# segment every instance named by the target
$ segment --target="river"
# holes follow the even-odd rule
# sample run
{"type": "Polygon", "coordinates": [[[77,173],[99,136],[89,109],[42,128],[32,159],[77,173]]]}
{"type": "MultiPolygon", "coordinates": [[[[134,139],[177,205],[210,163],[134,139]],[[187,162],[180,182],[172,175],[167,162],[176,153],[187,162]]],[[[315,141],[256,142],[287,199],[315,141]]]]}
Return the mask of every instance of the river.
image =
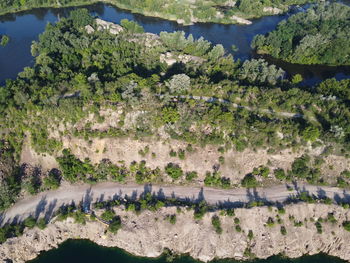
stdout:
{"type": "MultiPolygon", "coordinates": [[[[27,262],[28,263],[97,263],[163,263],[167,262],[166,257],[164,256],[155,259],[149,258],[142,258],[130,255],[121,249],[115,248],[110,248],[99,246],[92,242],[85,240],[68,240],[60,245],[58,248],[43,253],[34,260],[27,262]]],[[[317,255],[311,256],[306,256],[296,259],[289,259],[278,256],[275,256],[265,260],[256,260],[246,261],[246,263],[345,263],[345,261],[336,258],[321,254],[317,255]]],[[[181,256],[172,261],[174,263],[201,263],[188,256],[181,256]]],[[[231,260],[215,260],[210,263],[242,263],[241,261],[231,260]]]]}
{"type": "MultiPolygon", "coordinates": [[[[251,41],[256,34],[264,34],[274,29],[279,22],[299,10],[295,8],[290,12],[282,15],[272,16],[268,16],[254,20],[252,25],[225,25],[209,23],[200,23],[190,26],[182,26],[177,23],[156,18],[147,17],[129,12],[106,4],[95,4],[87,7],[93,14],[105,20],[119,23],[121,19],[125,18],[136,21],[144,27],[145,31],[158,34],[162,31],[170,31],[182,30],[189,34],[193,34],[196,38],[203,37],[215,44],[223,44],[226,50],[230,51],[233,44],[237,47],[238,51],[233,53],[235,58],[245,60],[255,56],[250,46],[251,41]]],[[[24,67],[33,65],[34,60],[30,52],[30,48],[32,41],[38,39],[38,35],[44,31],[47,23],[57,21],[59,18],[68,14],[71,8],[49,9],[35,9],[30,11],[6,15],[0,17],[0,34],[5,34],[9,36],[11,40],[6,47],[0,47],[0,84],[4,83],[5,79],[16,77],[18,73],[22,71],[24,67]]],[[[272,63],[277,65],[285,70],[290,74],[294,74],[298,73],[304,76],[304,84],[312,85],[326,78],[335,77],[338,79],[350,78],[350,67],[309,66],[301,65],[295,65],[274,59],[267,59],[272,63]]],[[[350,4],[350,0],[343,0],[344,3],[350,4]]]]}

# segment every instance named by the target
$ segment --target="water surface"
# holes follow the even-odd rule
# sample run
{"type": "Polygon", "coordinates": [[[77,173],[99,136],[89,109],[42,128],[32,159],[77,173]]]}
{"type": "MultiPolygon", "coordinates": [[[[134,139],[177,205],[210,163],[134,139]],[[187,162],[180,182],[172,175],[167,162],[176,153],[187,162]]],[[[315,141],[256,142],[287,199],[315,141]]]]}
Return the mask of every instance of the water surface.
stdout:
{"type": "MultiPolygon", "coordinates": [[[[233,44],[239,49],[234,54],[235,58],[243,60],[253,57],[254,55],[250,47],[250,43],[256,34],[265,34],[274,29],[279,22],[294,13],[303,10],[295,8],[290,12],[286,14],[274,16],[268,16],[254,20],[252,25],[226,25],[210,23],[200,23],[190,26],[182,26],[177,23],[156,18],[147,17],[116,8],[105,4],[95,4],[87,7],[93,14],[103,19],[117,23],[122,19],[135,20],[145,28],[145,31],[158,34],[162,31],[166,31],[171,32],[177,30],[182,30],[189,34],[193,34],[196,38],[203,37],[215,44],[223,44],[226,50],[230,51],[233,44]]],[[[15,14],[7,15],[0,17],[0,34],[5,34],[9,35],[11,40],[6,47],[0,47],[0,84],[4,83],[4,80],[8,78],[15,78],[24,67],[33,65],[34,60],[30,52],[30,48],[32,41],[38,39],[38,35],[44,31],[47,23],[51,22],[55,22],[61,17],[67,15],[72,8],[62,8],[58,9],[36,9],[26,12],[15,14]]],[[[350,78],[350,67],[336,67],[296,65],[285,63],[275,59],[269,60],[284,69],[291,74],[301,73],[306,80],[306,84],[313,84],[330,77],[335,77],[339,79],[346,78],[350,78]]],[[[346,4],[350,4],[350,0],[343,0],[346,4]]]]}
{"type": "MultiPolygon", "coordinates": [[[[166,257],[164,256],[155,259],[149,258],[144,258],[132,256],[121,249],[115,248],[110,248],[99,246],[90,241],[84,240],[68,240],[60,245],[58,249],[54,249],[44,253],[34,260],[26,263],[163,263],[167,262],[166,257]]],[[[306,256],[296,259],[288,259],[277,256],[275,256],[265,260],[256,260],[246,261],[246,263],[345,263],[345,261],[332,257],[320,254],[318,255],[310,256],[306,256]]],[[[175,259],[172,263],[201,263],[188,256],[182,256],[175,259]]],[[[215,260],[210,263],[238,263],[242,261],[230,260],[215,260]]]]}

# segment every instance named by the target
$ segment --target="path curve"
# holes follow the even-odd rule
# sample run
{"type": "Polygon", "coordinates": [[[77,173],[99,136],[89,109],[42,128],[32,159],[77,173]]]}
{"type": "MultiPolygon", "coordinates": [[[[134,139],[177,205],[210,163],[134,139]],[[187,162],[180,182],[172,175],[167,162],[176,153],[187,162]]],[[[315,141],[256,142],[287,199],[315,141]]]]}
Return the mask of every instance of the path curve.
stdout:
{"type": "Polygon", "coordinates": [[[116,197],[123,197],[126,195],[129,197],[137,197],[146,192],[150,192],[163,197],[174,197],[180,199],[189,199],[193,201],[204,200],[210,204],[228,204],[232,205],[246,203],[253,200],[265,200],[275,202],[282,202],[286,200],[290,197],[299,193],[305,191],[320,197],[328,197],[338,201],[342,199],[350,200],[350,191],[333,187],[315,186],[304,184],[298,185],[293,185],[293,190],[288,190],[286,185],[280,185],[268,188],[248,189],[243,188],[231,189],[222,189],[202,187],[158,185],[120,184],[118,183],[107,182],[97,184],[92,186],[87,184],[71,185],[56,190],[43,192],[37,195],[20,200],[0,216],[0,225],[8,223],[21,221],[30,215],[37,217],[45,216],[50,219],[52,215],[60,206],[69,204],[73,202],[77,204],[83,202],[88,204],[96,201],[109,200],[116,197]]]}

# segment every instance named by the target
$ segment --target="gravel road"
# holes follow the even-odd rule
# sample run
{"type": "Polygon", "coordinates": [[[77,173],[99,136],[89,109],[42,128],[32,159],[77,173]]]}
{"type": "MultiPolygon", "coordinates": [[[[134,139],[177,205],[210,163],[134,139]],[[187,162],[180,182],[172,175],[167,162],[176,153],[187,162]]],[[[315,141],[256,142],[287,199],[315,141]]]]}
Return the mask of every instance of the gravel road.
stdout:
{"type": "Polygon", "coordinates": [[[326,196],[335,200],[340,200],[340,198],[350,198],[350,192],[339,188],[319,186],[314,186],[305,184],[299,185],[291,185],[293,190],[287,189],[286,185],[275,186],[270,188],[246,189],[241,188],[235,189],[220,189],[203,187],[177,186],[146,185],[130,184],[121,184],[108,182],[94,185],[71,185],[63,187],[58,190],[43,192],[35,196],[28,197],[19,201],[0,216],[0,225],[10,222],[16,221],[20,221],[31,215],[36,217],[43,216],[50,218],[53,212],[61,206],[66,204],[83,202],[86,204],[100,200],[108,200],[118,196],[136,197],[145,192],[151,192],[160,196],[173,197],[181,199],[189,199],[195,201],[205,199],[208,203],[213,204],[228,203],[232,205],[262,199],[277,202],[283,202],[292,195],[296,195],[303,191],[307,191],[311,194],[324,197],[326,196]]]}

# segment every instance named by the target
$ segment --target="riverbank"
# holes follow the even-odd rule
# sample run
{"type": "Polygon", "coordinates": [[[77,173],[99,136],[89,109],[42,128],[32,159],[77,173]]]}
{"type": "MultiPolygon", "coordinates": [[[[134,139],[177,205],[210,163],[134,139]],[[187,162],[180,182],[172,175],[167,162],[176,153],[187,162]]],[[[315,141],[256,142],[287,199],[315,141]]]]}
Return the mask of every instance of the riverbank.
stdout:
{"type": "Polygon", "coordinates": [[[113,208],[122,221],[122,227],[115,235],[106,231],[106,226],[96,221],[87,221],[85,225],[79,225],[69,218],[63,222],[53,221],[43,231],[36,228],[30,230],[26,229],[23,236],[9,239],[0,246],[0,258],[5,259],[10,259],[17,263],[25,262],[34,258],[43,251],[49,250],[69,239],[88,239],[100,245],[108,247],[119,247],[134,255],[148,257],[159,257],[166,247],[177,254],[187,254],[196,259],[207,262],[215,258],[249,259],[253,255],[257,258],[267,258],[273,255],[282,254],[287,257],[294,258],[307,254],[312,255],[322,252],[346,260],[350,260],[350,233],[344,230],[342,223],[349,218],[349,211],[338,206],[319,204],[302,204],[285,206],[285,213],[278,212],[277,208],[258,207],[247,209],[235,209],[235,218],[217,213],[208,213],[200,220],[193,220],[193,211],[182,208],[179,212],[175,207],[162,208],[156,212],[145,211],[138,215],[127,211],[123,207],[113,208]],[[218,235],[211,222],[214,214],[220,218],[222,233],[218,235]],[[176,214],[176,220],[174,224],[170,223],[166,216],[176,214]],[[273,224],[267,223],[270,219],[274,220],[273,224]],[[321,228],[316,226],[316,222],[320,222],[321,228]],[[249,234],[250,230],[253,234],[249,234]]]}
{"type": "MultiPolygon", "coordinates": [[[[256,19],[264,16],[279,15],[289,10],[289,6],[271,7],[265,7],[257,13],[248,14],[238,10],[230,15],[226,15],[226,11],[221,11],[231,8],[238,8],[229,5],[230,1],[228,1],[228,5],[220,6],[207,6],[212,9],[210,14],[204,14],[202,10],[197,12],[203,17],[195,16],[193,11],[202,7],[185,2],[180,4],[185,4],[178,15],[174,13],[168,13],[148,10],[140,4],[140,8],[135,5],[130,5],[113,0],[81,0],[79,1],[72,1],[62,4],[58,1],[53,3],[43,3],[39,5],[31,6],[13,7],[3,8],[0,11],[0,16],[10,14],[28,11],[33,9],[46,8],[57,8],[78,7],[91,5],[101,3],[109,4],[123,10],[127,10],[133,13],[142,15],[148,17],[153,17],[176,22],[179,24],[188,26],[198,22],[201,23],[235,24],[249,25],[253,23],[249,19],[256,19]]],[[[318,1],[316,0],[305,0],[303,1],[296,1],[300,4],[318,1]]],[[[171,1],[169,4],[165,3],[159,10],[167,10],[164,6],[170,5],[171,1]]],[[[177,9],[182,6],[175,6],[177,9]]]]}

